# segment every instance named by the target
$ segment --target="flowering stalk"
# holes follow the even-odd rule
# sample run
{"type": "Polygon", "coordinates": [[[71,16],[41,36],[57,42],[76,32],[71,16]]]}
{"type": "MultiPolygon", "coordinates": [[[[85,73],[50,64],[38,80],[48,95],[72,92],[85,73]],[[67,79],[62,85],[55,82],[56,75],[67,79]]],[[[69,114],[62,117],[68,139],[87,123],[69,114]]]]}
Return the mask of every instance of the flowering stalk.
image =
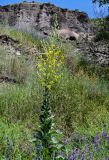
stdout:
{"type": "Polygon", "coordinates": [[[39,139],[42,146],[43,158],[41,158],[45,160],[48,159],[49,156],[49,159],[53,159],[54,150],[56,150],[56,145],[54,147],[54,143],[56,144],[56,141],[54,142],[54,137],[55,131],[53,131],[53,118],[50,105],[50,94],[53,87],[59,80],[61,78],[60,69],[62,67],[63,63],[64,57],[61,52],[61,49],[56,46],[54,42],[55,41],[50,40],[50,43],[47,44],[43,43],[44,53],[45,53],[45,57],[44,58],[41,54],[39,57],[38,62],[38,74],[40,78],[40,82],[43,88],[44,93],[43,96],[43,103],[41,107],[41,113],[39,117],[40,123],[40,131],[37,132],[37,139],[39,139]]]}

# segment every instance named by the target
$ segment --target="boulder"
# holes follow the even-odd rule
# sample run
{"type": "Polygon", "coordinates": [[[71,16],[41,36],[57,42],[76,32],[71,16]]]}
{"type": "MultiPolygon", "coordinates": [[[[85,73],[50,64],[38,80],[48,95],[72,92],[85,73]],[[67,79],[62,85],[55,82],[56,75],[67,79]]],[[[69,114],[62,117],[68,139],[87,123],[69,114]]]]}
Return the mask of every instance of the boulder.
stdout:
{"type": "Polygon", "coordinates": [[[65,39],[66,40],[78,40],[79,38],[79,34],[75,32],[68,29],[60,29],[62,30],[58,30],[58,34],[60,37],[65,39]]]}

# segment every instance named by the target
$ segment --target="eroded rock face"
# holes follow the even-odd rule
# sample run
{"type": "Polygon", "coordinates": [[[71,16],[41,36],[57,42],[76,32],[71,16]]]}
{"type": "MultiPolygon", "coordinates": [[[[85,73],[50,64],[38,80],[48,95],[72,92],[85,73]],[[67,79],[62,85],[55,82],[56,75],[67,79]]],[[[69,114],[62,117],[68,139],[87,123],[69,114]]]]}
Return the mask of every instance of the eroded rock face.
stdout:
{"type": "Polygon", "coordinates": [[[86,13],[77,11],[72,11],[65,9],[60,8],[48,3],[41,4],[39,3],[22,3],[18,4],[5,6],[0,6],[0,23],[4,24],[8,24],[11,26],[31,32],[36,33],[36,35],[49,35],[51,28],[54,24],[57,16],[58,25],[59,29],[64,29],[68,28],[69,30],[74,32],[77,33],[81,33],[79,32],[85,33],[90,29],[90,25],[88,16],[86,13]]]}

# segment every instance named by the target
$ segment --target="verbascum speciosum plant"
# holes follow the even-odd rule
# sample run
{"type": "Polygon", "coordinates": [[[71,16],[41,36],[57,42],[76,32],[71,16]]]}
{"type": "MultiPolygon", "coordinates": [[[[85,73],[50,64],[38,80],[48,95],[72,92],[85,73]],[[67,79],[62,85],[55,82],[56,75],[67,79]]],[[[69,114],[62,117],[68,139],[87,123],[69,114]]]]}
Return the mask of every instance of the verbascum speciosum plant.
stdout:
{"type": "Polygon", "coordinates": [[[56,42],[57,36],[54,32],[50,37],[48,42],[43,41],[42,43],[44,54],[39,55],[37,69],[38,69],[38,73],[40,80],[40,82],[43,88],[43,103],[41,107],[41,113],[39,117],[40,125],[40,130],[37,132],[36,137],[36,144],[37,158],[35,159],[40,160],[38,159],[47,160],[58,159],[62,158],[62,155],[59,155],[58,152],[61,148],[61,151],[63,146],[61,143],[60,144],[56,137],[56,135],[57,133],[59,138],[59,133],[55,130],[54,129],[53,115],[51,110],[50,103],[50,96],[52,88],[55,87],[56,84],[60,79],[62,75],[60,71],[61,67],[62,68],[64,61],[64,57],[62,53],[61,47],[58,46],[56,42]]]}

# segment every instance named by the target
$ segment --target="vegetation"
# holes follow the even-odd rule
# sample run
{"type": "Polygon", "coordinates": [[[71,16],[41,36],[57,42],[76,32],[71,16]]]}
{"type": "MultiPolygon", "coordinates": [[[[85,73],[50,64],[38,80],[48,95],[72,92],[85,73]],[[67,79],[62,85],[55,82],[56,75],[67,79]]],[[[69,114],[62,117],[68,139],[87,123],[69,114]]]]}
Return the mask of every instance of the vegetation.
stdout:
{"type": "Polygon", "coordinates": [[[100,6],[109,4],[109,0],[93,0],[93,4],[94,3],[98,2],[100,6]]]}
{"type": "Polygon", "coordinates": [[[95,24],[96,28],[97,26],[96,32],[97,30],[96,39],[97,41],[104,40],[109,40],[109,26],[108,28],[109,24],[109,1],[107,0],[92,0],[92,1],[95,5],[95,7],[94,7],[96,19],[94,20],[95,24]],[[99,4],[99,8],[98,6],[99,4]]]}
{"type": "Polygon", "coordinates": [[[86,144],[80,151],[80,147],[78,150],[78,148],[74,148],[74,149],[70,158],[71,160],[76,158],[79,159],[90,159],[88,160],[92,159],[91,160],[95,158],[98,160],[102,158],[102,159],[105,158],[103,159],[108,159],[109,153],[108,154],[109,144],[109,137],[107,135],[106,131],[103,131],[102,134],[96,134],[96,135],[93,139],[93,143],[91,144],[86,144]]]}
{"type": "Polygon", "coordinates": [[[92,20],[92,24],[96,27],[94,27],[97,32],[96,35],[95,40],[98,41],[102,41],[100,40],[104,41],[108,41],[109,39],[109,27],[108,29],[109,22],[109,17],[107,16],[105,17],[103,17],[95,19],[92,20]]]}
{"type": "Polygon", "coordinates": [[[51,155],[52,151],[56,153],[52,157],[52,159],[56,159],[73,160],[75,155],[80,159],[104,159],[109,158],[108,150],[109,148],[108,138],[109,128],[109,87],[108,80],[97,76],[96,72],[90,72],[86,67],[83,59],[74,52],[74,46],[68,42],[65,44],[58,44],[55,39],[53,47],[48,40],[47,49],[43,47],[43,43],[29,34],[8,28],[5,32],[1,26],[0,30],[0,34],[5,34],[17,40],[21,43],[23,49],[27,45],[32,48],[34,47],[41,53],[39,59],[35,54],[27,55],[25,48],[22,52],[20,56],[11,53],[2,45],[0,48],[0,75],[7,75],[15,78],[15,82],[10,82],[4,81],[0,83],[0,156],[0,160],[39,160],[40,156],[45,158],[42,160],[51,160],[51,155]],[[41,136],[40,143],[37,134],[39,130],[41,133],[42,131],[49,135],[49,131],[52,131],[49,136],[45,137],[47,144],[41,136]],[[49,65],[53,65],[54,61],[60,63],[56,63],[56,69],[52,67],[51,69],[49,65]],[[48,58],[42,53],[43,51],[48,54],[48,58]],[[51,149],[48,142],[55,144],[53,145],[51,149]],[[43,71],[46,67],[47,74],[45,75],[43,71]],[[55,55],[59,57],[61,61],[56,61],[59,60],[55,55]],[[55,125],[52,129],[53,122],[55,122],[55,125]],[[98,137],[94,138],[97,133],[98,137]],[[48,117],[41,118],[46,115],[48,117]],[[55,118],[51,118],[53,114],[55,118]],[[79,157],[80,152],[83,153],[79,157]],[[51,56],[55,57],[52,60],[51,56]],[[64,66],[63,63],[63,56],[64,58],[64,66]],[[51,94],[48,94],[48,89],[51,94]],[[100,135],[101,131],[104,134],[100,135]],[[48,126],[45,126],[46,122],[48,126]],[[83,152],[85,148],[85,153],[83,152]]]}

